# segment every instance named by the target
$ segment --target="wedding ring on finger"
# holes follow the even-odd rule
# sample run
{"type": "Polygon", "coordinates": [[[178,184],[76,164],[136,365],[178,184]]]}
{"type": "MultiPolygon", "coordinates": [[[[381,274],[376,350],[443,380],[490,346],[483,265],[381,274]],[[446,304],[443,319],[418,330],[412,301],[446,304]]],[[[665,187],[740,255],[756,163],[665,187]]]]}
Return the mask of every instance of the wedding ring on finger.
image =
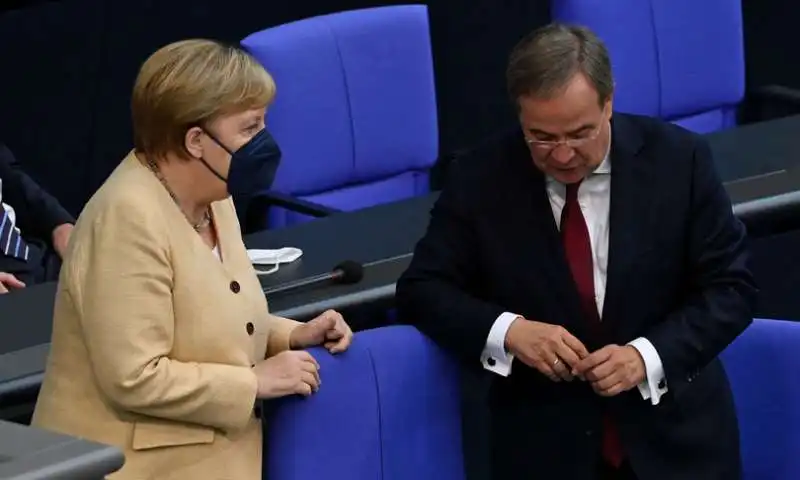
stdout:
{"type": "Polygon", "coordinates": [[[561,359],[557,358],[553,361],[553,367],[559,366],[558,365],[560,362],[560,360],[561,359]]]}

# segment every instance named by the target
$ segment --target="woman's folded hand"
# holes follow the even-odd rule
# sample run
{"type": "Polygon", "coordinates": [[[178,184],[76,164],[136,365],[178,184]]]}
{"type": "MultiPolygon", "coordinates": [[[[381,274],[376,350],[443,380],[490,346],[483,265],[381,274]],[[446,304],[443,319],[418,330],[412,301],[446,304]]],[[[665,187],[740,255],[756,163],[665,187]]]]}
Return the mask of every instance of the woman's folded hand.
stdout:
{"type": "Polygon", "coordinates": [[[328,310],[317,317],[295,328],[290,337],[290,348],[297,349],[322,345],[329,351],[334,354],[342,352],[348,349],[353,339],[353,332],[345,321],[341,314],[333,310],[328,310]]]}
{"type": "Polygon", "coordinates": [[[294,394],[309,395],[318,390],[320,385],[319,364],[307,351],[284,351],[257,364],[252,368],[258,379],[257,397],[263,399],[276,398],[294,394]]]}

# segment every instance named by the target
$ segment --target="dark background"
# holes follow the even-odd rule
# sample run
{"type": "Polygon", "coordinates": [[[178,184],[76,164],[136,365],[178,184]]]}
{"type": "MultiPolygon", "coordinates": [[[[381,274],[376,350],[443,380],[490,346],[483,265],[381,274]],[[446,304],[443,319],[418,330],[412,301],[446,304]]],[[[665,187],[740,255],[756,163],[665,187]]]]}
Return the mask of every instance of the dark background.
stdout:
{"type": "MultiPolygon", "coordinates": [[[[75,214],[131,147],[128,99],[138,68],[147,56],[166,43],[188,37],[204,37],[236,42],[254,31],[309,16],[341,10],[409,2],[380,2],[365,0],[300,0],[292,1],[236,0],[62,0],[39,3],[0,13],[0,138],[7,143],[36,178],[75,214]]],[[[510,124],[511,118],[503,88],[503,75],[506,53],[522,34],[548,20],[548,2],[538,1],[506,1],[490,0],[446,1],[428,1],[436,68],[442,148],[447,152],[510,124]]]]}
{"type": "MultiPolygon", "coordinates": [[[[148,55],[166,43],[188,37],[205,37],[234,42],[257,30],[309,16],[341,10],[408,2],[356,0],[54,0],[48,1],[0,0],[0,138],[15,151],[32,175],[76,214],[131,146],[128,106],[129,94],[139,65],[148,55]]],[[[522,35],[549,20],[549,2],[545,0],[428,0],[437,87],[442,155],[471,146],[482,138],[512,125],[513,118],[504,94],[503,75],[507,52],[522,35]]],[[[775,83],[800,87],[800,63],[791,58],[794,46],[779,40],[795,29],[800,16],[800,9],[793,0],[744,0],[748,86],[775,83]]]]}

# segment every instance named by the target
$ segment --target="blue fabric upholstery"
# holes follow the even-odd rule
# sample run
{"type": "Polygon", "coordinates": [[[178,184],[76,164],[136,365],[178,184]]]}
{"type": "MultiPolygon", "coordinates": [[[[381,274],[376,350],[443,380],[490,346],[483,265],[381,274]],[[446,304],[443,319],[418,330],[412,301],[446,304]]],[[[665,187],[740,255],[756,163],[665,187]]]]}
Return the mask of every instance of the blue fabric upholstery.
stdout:
{"type": "Polygon", "coordinates": [[[320,349],[312,349],[311,353],[319,361],[322,386],[316,394],[308,398],[291,397],[277,402],[272,417],[267,424],[269,429],[268,476],[271,480],[410,480],[461,480],[465,478],[461,446],[460,396],[457,368],[442,351],[414,328],[406,326],[392,326],[357,333],[350,350],[335,357],[320,349]]]}
{"type": "Polygon", "coordinates": [[[744,99],[745,83],[744,54],[741,0],[619,0],[611,2],[600,0],[555,0],[550,3],[554,20],[588,26],[606,42],[611,55],[616,83],[614,107],[616,111],[654,116],[675,122],[700,134],[735,126],[736,121],[735,108],[744,99]]]}
{"type": "Polygon", "coordinates": [[[755,320],[751,326],[724,351],[722,358],[732,384],[740,427],[745,480],[781,480],[800,479],[800,356],[797,351],[800,344],[800,322],[772,320],[755,320]]]}
{"type": "MultiPolygon", "coordinates": [[[[257,32],[244,39],[241,44],[270,71],[277,83],[277,97],[268,114],[269,127],[283,152],[283,159],[273,186],[276,190],[345,210],[350,210],[401,199],[427,192],[427,171],[435,162],[438,152],[438,132],[434,78],[427,12],[425,5],[405,5],[348,11],[306,19],[257,32]]],[[[300,221],[305,217],[282,212],[270,217],[274,227],[300,221]]]]}

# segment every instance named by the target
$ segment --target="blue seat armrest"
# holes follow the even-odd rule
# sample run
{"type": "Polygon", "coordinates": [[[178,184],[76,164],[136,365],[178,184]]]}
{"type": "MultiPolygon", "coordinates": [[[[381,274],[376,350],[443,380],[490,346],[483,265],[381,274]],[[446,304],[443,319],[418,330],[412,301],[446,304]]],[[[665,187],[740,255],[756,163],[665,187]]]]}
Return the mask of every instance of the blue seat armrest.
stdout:
{"type": "Polygon", "coordinates": [[[272,190],[259,192],[251,197],[248,204],[244,229],[246,233],[252,233],[257,231],[266,230],[268,227],[268,213],[270,207],[278,207],[302,214],[317,217],[324,217],[332,214],[341,212],[341,210],[298,198],[290,195],[272,190]]]}
{"type": "Polygon", "coordinates": [[[745,117],[744,119],[746,123],[785,117],[792,115],[800,114],[800,89],[779,85],[767,85],[748,90],[744,104],[745,110],[745,117]]]}

